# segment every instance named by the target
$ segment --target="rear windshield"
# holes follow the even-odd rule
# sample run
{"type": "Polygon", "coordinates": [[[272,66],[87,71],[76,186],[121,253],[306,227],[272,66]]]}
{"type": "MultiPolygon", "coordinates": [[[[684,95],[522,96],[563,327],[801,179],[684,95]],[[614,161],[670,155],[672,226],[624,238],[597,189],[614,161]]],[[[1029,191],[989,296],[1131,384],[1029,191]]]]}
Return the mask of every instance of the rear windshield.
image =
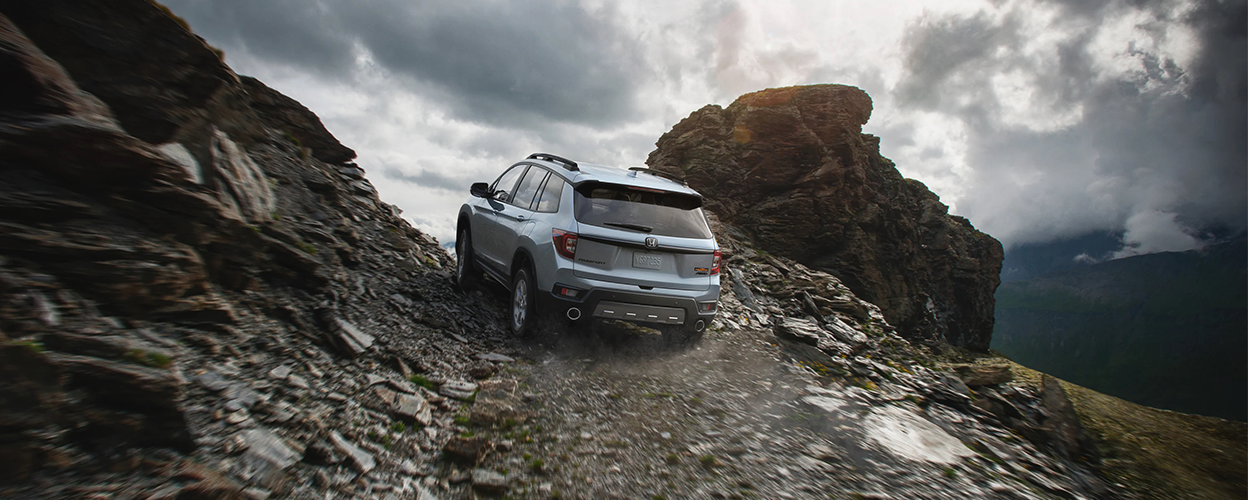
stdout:
{"type": "Polygon", "coordinates": [[[657,235],[691,238],[711,238],[712,234],[701,209],[701,199],[692,195],[603,183],[587,183],[576,187],[574,200],[575,216],[579,222],[597,226],[637,231],[657,235]]]}

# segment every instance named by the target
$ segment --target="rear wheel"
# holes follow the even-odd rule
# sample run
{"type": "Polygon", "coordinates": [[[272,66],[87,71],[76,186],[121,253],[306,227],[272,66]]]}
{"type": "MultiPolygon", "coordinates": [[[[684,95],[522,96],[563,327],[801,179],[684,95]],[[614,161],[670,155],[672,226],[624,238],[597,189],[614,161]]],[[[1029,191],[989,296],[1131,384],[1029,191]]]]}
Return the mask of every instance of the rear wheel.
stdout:
{"type": "Polygon", "coordinates": [[[457,259],[456,272],[456,281],[460,288],[466,290],[469,286],[474,285],[477,281],[471,238],[471,232],[467,226],[459,230],[456,246],[456,255],[457,259]]]}
{"type": "Polygon", "coordinates": [[[523,335],[529,333],[537,321],[533,277],[529,268],[525,266],[518,269],[512,279],[511,294],[511,305],[510,328],[514,335],[523,335]]]}

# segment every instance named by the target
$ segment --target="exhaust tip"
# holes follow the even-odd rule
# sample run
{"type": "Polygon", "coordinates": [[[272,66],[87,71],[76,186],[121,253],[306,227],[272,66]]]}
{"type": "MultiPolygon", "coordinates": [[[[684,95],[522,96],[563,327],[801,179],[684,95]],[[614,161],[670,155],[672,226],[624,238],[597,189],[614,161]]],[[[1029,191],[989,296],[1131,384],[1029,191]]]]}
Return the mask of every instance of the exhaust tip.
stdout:
{"type": "Polygon", "coordinates": [[[695,332],[702,332],[705,328],[705,322],[702,320],[698,320],[694,323],[693,327],[695,332]]]}
{"type": "Polygon", "coordinates": [[[581,316],[581,312],[577,307],[572,307],[567,310],[566,315],[568,319],[574,321],[578,320],[581,316]]]}

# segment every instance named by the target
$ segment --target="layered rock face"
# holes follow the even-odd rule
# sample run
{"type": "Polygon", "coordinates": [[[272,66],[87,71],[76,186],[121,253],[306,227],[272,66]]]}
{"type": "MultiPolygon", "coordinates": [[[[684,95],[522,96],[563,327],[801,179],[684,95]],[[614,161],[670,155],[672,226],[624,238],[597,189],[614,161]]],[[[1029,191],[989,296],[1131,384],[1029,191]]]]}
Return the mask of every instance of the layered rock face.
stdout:
{"type": "Polygon", "coordinates": [[[747,232],[758,249],[790,257],[808,266],[835,274],[862,299],[878,305],[887,319],[907,338],[940,340],[978,350],[987,350],[993,325],[993,295],[998,283],[1003,252],[999,241],[974,229],[966,219],[948,214],[948,208],[920,182],[902,177],[891,161],[879,154],[879,138],[860,132],[873,110],[869,96],[857,88],[839,85],[818,85],[763,90],[742,96],[725,109],[712,104],[692,113],[660,138],[646,164],[684,177],[706,197],[706,206],[726,222],[747,232]]]}
{"type": "MultiPolygon", "coordinates": [[[[40,470],[103,467],[121,473],[143,465],[132,447],[153,446],[188,452],[202,444],[205,390],[221,392],[243,414],[265,408],[256,392],[218,376],[193,385],[214,357],[247,357],[257,370],[271,359],[252,348],[285,343],[292,332],[351,357],[371,348],[375,339],[350,322],[340,308],[353,267],[385,267],[391,276],[421,276],[451,262],[437,244],[400,219],[396,208],[380,202],[361,169],[347,162],[355,153],[339,144],[306,108],[253,80],[240,80],[211,48],[160,7],[144,0],[102,3],[13,1],[0,8],[0,255],[0,483],[21,482],[40,470]]],[[[170,461],[165,472],[199,477],[183,494],[214,488],[217,473],[170,461]]],[[[252,450],[262,450],[269,433],[251,434],[252,450]]],[[[278,360],[293,355],[287,347],[278,360]]]]}

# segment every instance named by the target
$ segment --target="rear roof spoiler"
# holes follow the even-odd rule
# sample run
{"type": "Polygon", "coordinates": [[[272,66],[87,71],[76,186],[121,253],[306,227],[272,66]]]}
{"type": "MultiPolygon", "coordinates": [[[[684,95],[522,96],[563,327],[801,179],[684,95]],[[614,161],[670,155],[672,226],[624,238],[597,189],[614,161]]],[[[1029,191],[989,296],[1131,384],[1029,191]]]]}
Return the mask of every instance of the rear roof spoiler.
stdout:
{"type": "Polygon", "coordinates": [[[684,186],[688,186],[688,184],[684,178],[665,172],[644,167],[630,167],[629,170],[632,171],[641,172],[665,178],[676,182],[684,186]]]}
{"type": "Polygon", "coordinates": [[[526,158],[529,159],[534,159],[548,161],[553,163],[557,163],[567,170],[575,172],[580,171],[578,164],[575,162],[552,154],[544,153],[533,153],[526,158]]]}

